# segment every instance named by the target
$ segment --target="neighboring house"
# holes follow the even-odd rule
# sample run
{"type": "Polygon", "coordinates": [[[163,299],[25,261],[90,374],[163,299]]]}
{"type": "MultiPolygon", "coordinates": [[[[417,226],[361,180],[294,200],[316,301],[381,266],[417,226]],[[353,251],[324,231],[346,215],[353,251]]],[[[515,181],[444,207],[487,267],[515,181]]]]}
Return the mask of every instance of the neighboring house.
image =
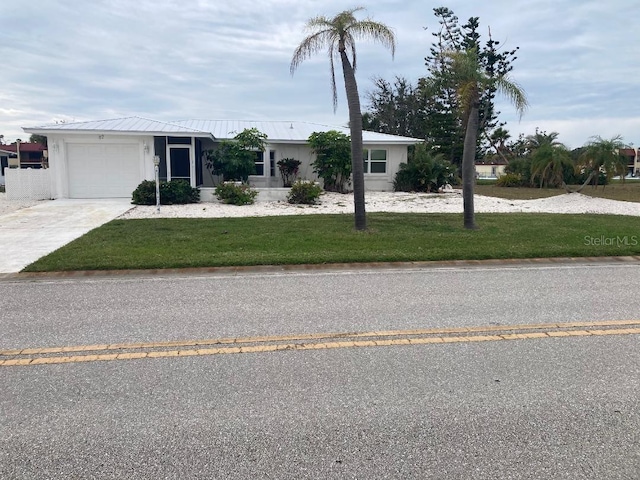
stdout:
{"type": "Polygon", "coordinates": [[[47,146],[37,143],[30,143],[20,142],[7,145],[0,145],[0,151],[1,149],[0,157],[8,156],[8,159],[19,159],[20,167],[23,168],[41,168],[46,165],[47,155],[47,146]]]}
{"type": "Polygon", "coordinates": [[[635,177],[640,177],[640,149],[632,148],[619,149],[619,153],[627,159],[628,175],[635,177]]]}
{"type": "Polygon", "coordinates": [[[493,162],[495,163],[476,163],[475,167],[476,169],[476,174],[477,178],[483,178],[494,179],[499,177],[503,175],[507,163],[493,162]]]}
{"type": "Polygon", "coordinates": [[[41,168],[46,165],[47,153],[46,146],[35,143],[15,143],[10,145],[0,144],[0,184],[5,184],[5,169],[10,167],[33,168],[41,168]]]}
{"type": "MultiPolygon", "coordinates": [[[[299,178],[316,179],[311,167],[314,157],[306,141],[312,132],[335,130],[348,134],[348,129],[304,122],[276,121],[216,121],[192,120],[167,123],[136,117],[128,117],[119,119],[60,124],[22,129],[27,133],[45,135],[48,139],[52,194],[54,198],[87,198],[130,197],[132,192],[143,179],[154,179],[153,156],[160,156],[160,179],[183,179],[198,187],[213,187],[218,179],[211,175],[205,164],[204,152],[215,147],[220,140],[231,139],[246,128],[255,128],[268,136],[267,150],[255,158],[257,175],[249,176],[249,182],[257,188],[281,187],[282,183],[276,162],[283,158],[294,158],[302,162],[299,171],[299,178]]],[[[363,132],[363,142],[367,158],[365,162],[365,187],[369,190],[392,190],[394,177],[400,164],[407,161],[407,147],[422,140],[371,132],[363,132]]]]}

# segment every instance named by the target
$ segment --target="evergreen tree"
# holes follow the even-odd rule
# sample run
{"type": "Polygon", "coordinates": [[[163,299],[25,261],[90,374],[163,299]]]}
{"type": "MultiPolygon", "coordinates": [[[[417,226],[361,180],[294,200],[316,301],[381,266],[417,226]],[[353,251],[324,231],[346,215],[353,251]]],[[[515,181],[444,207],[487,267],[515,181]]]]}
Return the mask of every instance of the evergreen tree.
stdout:
{"type": "Polygon", "coordinates": [[[426,116],[419,94],[418,88],[404,77],[396,76],[395,81],[391,83],[383,78],[375,78],[374,83],[376,88],[373,92],[369,92],[367,96],[369,103],[369,111],[363,114],[363,129],[384,133],[419,138],[424,138],[426,116]]]}
{"type": "MultiPolygon", "coordinates": [[[[461,165],[466,125],[469,121],[460,105],[455,84],[451,82],[452,65],[450,53],[476,50],[481,70],[488,78],[504,78],[512,69],[518,48],[507,51],[500,51],[500,42],[494,40],[489,32],[487,41],[483,43],[479,30],[480,24],[478,17],[472,17],[462,25],[453,11],[445,7],[434,8],[439,27],[433,34],[434,40],[424,61],[429,73],[414,85],[405,78],[397,76],[394,84],[382,79],[376,79],[374,90],[368,94],[369,107],[364,116],[364,128],[381,132],[423,138],[429,146],[454,164],[461,165]]],[[[476,156],[480,159],[493,145],[490,139],[493,132],[506,124],[498,120],[500,112],[495,109],[496,89],[494,83],[489,83],[480,93],[477,149],[476,156]]]]}
{"type": "MultiPolygon", "coordinates": [[[[430,49],[430,54],[424,59],[430,75],[420,82],[426,88],[425,95],[435,96],[436,100],[431,102],[434,109],[427,113],[436,121],[441,122],[439,139],[442,146],[450,146],[451,161],[460,163],[465,128],[468,123],[468,113],[459,103],[455,85],[451,81],[452,66],[450,53],[476,51],[480,69],[487,78],[503,78],[511,72],[518,48],[506,51],[499,51],[500,42],[493,39],[489,29],[488,40],[482,44],[479,28],[479,17],[472,17],[462,26],[453,11],[445,7],[434,8],[434,13],[441,27],[433,34],[436,39],[430,49]]],[[[498,122],[500,112],[495,110],[496,83],[489,82],[479,94],[478,112],[479,116],[477,142],[478,155],[491,146],[489,140],[490,136],[489,132],[497,128],[504,127],[505,123],[498,122]]]]}

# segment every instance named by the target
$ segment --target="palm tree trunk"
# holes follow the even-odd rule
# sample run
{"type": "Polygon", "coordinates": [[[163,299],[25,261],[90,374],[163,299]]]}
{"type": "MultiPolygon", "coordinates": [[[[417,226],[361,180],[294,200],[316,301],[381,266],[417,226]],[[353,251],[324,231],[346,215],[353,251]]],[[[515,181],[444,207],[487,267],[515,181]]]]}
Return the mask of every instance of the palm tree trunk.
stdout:
{"type": "Polygon", "coordinates": [[[362,117],[356,80],[353,69],[343,48],[340,52],[341,57],[343,74],[344,79],[349,112],[349,120],[351,143],[352,169],[354,199],[355,221],[355,230],[366,230],[365,192],[364,179],[363,145],[362,134],[362,117]]]}
{"type": "Polygon", "coordinates": [[[578,189],[574,190],[570,189],[563,179],[562,184],[563,188],[568,192],[566,193],[578,193],[582,191],[591,181],[595,172],[591,172],[587,179],[585,181],[578,189]]]}
{"type": "Polygon", "coordinates": [[[479,116],[478,107],[475,102],[471,107],[467,123],[463,150],[462,165],[463,197],[464,219],[464,228],[469,229],[476,229],[475,219],[474,202],[475,166],[475,160],[478,130],[479,116]]]}

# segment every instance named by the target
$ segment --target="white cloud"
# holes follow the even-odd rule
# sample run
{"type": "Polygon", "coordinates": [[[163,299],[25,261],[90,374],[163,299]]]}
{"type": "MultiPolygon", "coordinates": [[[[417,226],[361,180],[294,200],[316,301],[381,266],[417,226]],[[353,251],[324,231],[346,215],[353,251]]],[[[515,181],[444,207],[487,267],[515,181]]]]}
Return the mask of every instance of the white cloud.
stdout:
{"type": "Polygon", "coordinates": [[[518,134],[522,133],[526,135],[533,134],[536,128],[550,132],[559,132],[559,140],[571,149],[580,147],[587,143],[591,137],[598,136],[609,139],[620,135],[625,143],[640,147],[637,140],[640,129],[640,117],[632,118],[603,117],[591,119],[565,119],[561,120],[547,119],[541,122],[537,121],[522,121],[521,123],[513,122],[508,125],[513,138],[517,138],[518,134]]]}

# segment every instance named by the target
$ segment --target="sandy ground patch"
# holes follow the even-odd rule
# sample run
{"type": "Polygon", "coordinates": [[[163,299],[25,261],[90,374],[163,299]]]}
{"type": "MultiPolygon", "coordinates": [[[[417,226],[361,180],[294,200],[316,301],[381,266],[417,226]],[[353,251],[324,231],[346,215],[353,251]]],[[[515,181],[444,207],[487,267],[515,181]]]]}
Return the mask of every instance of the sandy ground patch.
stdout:
{"type": "MultiPolygon", "coordinates": [[[[215,202],[186,205],[161,206],[159,215],[154,206],[135,206],[119,218],[127,219],[142,218],[218,218],[264,216],[348,213],[354,213],[352,194],[340,194],[328,192],[322,195],[320,205],[291,205],[284,201],[271,201],[242,206],[227,205],[215,202]]],[[[592,197],[580,194],[565,194],[551,197],[532,200],[512,200],[476,195],[474,203],[476,213],[514,213],[518,212],[572,214],[580,214],[584,213],[640,216],[640,203],[617,201],[592,197]]],[[[366,192],[366,212],[425,213],[462,213],[463,207],[460,190],[451,193],[433,194],[394,192],[366,192]]],[[[6,193],[0,193],[0,216],[24,208],[37,205],[40,201],[26,201],[14,202],[6,199],[6,193]]]]}
{"type": "MultiPolygon", "coordinates": [[[[324,193],[321,197],[321,204],[312,206],[291,205],[284,201],[259,202],[253,205],[237,206],[218,203],[203,203],[188,205],[162,206],[159,215],[154,206],[137,206],[119,218],[213,218],[343,213],[353,213],[353,197],[349,194],[324,193]]],[[[640,203],[625,202],[596,198],[578,194],[564,194],[547,198],[532,200],[510,200],[476,195],[474,203],[476,213],[503,213],[526,212],[579,214],[586,213],[640,216],[640,203]]],[[[422,194],[398,192],[366,192],[366,212],[462,213],[463,207],[460,190],[453,193],[435,194],[422,194]]]]}

